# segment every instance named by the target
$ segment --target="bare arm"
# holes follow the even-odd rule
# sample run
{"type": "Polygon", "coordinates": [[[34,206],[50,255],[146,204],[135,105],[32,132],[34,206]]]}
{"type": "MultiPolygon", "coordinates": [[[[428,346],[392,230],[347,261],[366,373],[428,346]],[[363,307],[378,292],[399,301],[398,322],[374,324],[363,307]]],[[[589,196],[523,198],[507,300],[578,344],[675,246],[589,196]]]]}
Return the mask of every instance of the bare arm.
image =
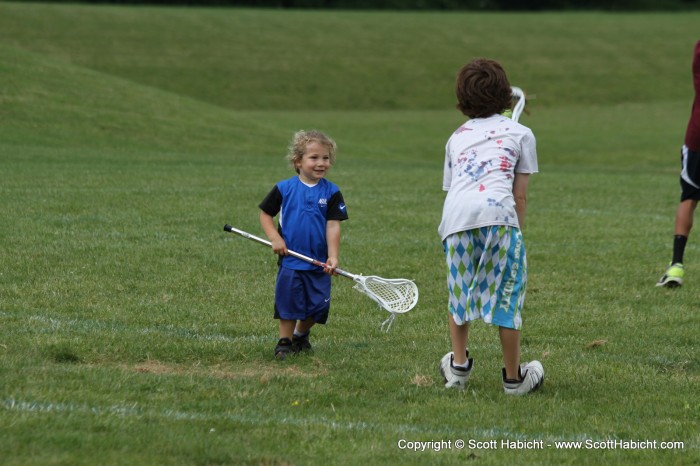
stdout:
{"type": "Polygon", "coordinates": [[[328,257],[325,263],[330,267],[325,271],[332,274],[334,269],[339,265],[339,252],[341,232],[340,225],[340,221],[336,220],[329,220],[326,224],[326,233],[328,252],[328,257]]]}
{"type": "Polygon", "coordinates": [[[524,225],[527,206],[527,190],[529,178],[529,174],[523,173],[515,173],[515,176],[513,186],[513,194],[515,202],[515,208],[521,230],[524,225]]]}
{"type": "Polygon", "coordinates": [[[284,240],[276,229],[273,217],[261,210],[260,215],[260,223],[266,235],[272,244],[273,253],[280,255],[288,255],[288,251],[284,240]]]}

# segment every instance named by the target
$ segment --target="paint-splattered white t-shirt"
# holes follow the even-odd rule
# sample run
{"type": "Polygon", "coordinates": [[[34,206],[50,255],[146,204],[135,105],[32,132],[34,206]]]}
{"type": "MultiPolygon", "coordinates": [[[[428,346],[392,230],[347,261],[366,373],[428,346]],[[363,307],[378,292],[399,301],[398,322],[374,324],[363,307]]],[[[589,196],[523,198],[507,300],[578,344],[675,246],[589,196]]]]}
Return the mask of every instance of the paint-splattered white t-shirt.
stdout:
{"type": "Polygon", "coordinates": [[[519,227],[512,190],[515,173],[536,173],[538,169],[535,137],[530,129],[502,115],[495,115],[487,118],[478,118],[469,120],[458,128],[452,135],[446,145],[443,184],[443,190],[447,191],[442,218],[438,231],[443,240],[451,234],[485,226],[504,225],[519,227]]]}

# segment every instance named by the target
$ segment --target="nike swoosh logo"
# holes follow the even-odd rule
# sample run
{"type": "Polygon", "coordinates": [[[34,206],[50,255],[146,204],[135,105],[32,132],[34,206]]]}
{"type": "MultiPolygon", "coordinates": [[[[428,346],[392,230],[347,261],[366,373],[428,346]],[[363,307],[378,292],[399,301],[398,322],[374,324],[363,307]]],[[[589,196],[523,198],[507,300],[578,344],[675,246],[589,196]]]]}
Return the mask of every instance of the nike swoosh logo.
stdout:
{"type": "Polygon", "coordinates": [[[340,211],[341,210],[345,210],[346,206],[347,205],[343,204],[339,206],[340,211]]]}
{"type": "Polygon", "coordinates": [[[326,303],[330,301],[331,299],[332,298],[328,298],[324,300],[326,303]]]}

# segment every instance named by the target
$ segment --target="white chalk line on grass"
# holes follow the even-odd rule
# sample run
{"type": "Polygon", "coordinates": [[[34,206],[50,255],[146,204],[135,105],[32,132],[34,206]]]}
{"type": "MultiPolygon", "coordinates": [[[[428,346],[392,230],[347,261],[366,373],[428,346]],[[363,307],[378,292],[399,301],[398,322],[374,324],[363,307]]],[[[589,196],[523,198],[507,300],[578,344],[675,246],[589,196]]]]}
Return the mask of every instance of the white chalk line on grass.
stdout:
{"type": "Polygon", "coordinates": [[[248,335],[235,337],[219,334],[203,334],[191,329],[177,327],[171,324],[155,327],[146,327],[138,328],[119,322],[109,322],[86,319],[59,318],[36,314],[25,314],[0,311],[0,318],[14,318],[48,325],[52,333],[64,327],[85,332],[104,331],[116,332],[133,331],[146,335],[162,335],[187,339],[230,343],[272,341],[272,336],[248,335]]]}
{"type": "Polygon", "coordinates": [[[55,403],[17,400],[12,397],[2,401],[2,408],[8,411],[35,413],[80,413],[98,416],[107,416],[143,418],[157,418],[178,421],[230,421],[242,424],[258,426],[270,426],[283,425],[306,428],[319,427],[340,431],[357,431],[361,432],[394,433],[398,437],[409,434],[440,436],[451,436],[458,438],[521,440],[521,441],[542,440],[546,442],[581,441],[590,440],[601,441],[587,434],[564,437],[539,434],[534,436],[495,428],[468,428],[457,430],[450,428],[440,428],[415,424],[388,424],[359,421],[339,421],[313,416],[302,417],[260,416],[226,412],[215,413],[189,412],[169,409],[158,411],[140,409],[137,404],[129,405],[114,405],[103,407],[69,403],[55,403]]]}

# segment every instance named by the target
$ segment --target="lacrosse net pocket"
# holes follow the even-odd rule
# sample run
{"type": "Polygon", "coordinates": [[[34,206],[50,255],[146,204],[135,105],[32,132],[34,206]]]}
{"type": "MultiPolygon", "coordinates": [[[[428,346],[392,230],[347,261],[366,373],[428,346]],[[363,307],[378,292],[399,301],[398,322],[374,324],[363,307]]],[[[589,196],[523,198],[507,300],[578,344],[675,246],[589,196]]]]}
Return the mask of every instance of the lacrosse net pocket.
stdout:
{"type": "Polygon", "coordinates": [[[381,307],[392,314],[381,326],[382,330],[388,331],[397,314],[405,313],[412,309],[416,304],[418,300],[418,289],[413,281],[406,279],[386,279],[375,276],[356,276],[355,280],[357,283],[353,288],[365,294],[373,300],[381,307]]]}

